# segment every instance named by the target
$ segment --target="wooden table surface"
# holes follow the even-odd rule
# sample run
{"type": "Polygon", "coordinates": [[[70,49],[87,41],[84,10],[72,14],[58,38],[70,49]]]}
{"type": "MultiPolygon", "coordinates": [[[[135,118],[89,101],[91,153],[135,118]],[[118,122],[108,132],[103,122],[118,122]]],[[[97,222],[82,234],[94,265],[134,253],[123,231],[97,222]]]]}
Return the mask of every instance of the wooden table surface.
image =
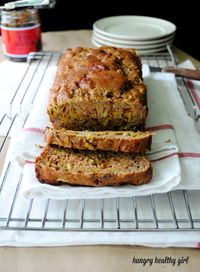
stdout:
{"type": "MultiPolygon", "coordinates": [[[[198,249],[176,248],[149,248],[138,246],[112,246],[80,246],[58,247],[17,248],[13,247],[0,247],[0,271],[5,272],[31,272],[40,271],[44,272],[67,271],[80,271],[85,272],[94,271],[96,272],[101,271],[112,271],[119,272],[124,271],[128,272],[137,271],[173,271],[199,271],[200,261],[200,252],[198,249]],[[179,266],[177,265],[173,266],[172,263],[157,264],[155,263],[150,266],[150,264],[143,265],[134,263],[134,258],[144,258],[146,259],[165,258],[166,256],[170,258],[175,258],[177,262],[182,260],[185,262],[179,266]]],[[[91,39],[91,30],[80,30],[76,31],[71,31],[51,32],[43,33],[43,50],[52,50],[63,51],[66,47],[87,46],[92,46],[91,39]]],[[[182,51],[176,48],[174,49],[180,62],[190,58],[197,68],[200,68],[200,63],[182,51]]],[[[2,52],[1,40],[0,43],[0,60],[5,59],[2,52]]]]}

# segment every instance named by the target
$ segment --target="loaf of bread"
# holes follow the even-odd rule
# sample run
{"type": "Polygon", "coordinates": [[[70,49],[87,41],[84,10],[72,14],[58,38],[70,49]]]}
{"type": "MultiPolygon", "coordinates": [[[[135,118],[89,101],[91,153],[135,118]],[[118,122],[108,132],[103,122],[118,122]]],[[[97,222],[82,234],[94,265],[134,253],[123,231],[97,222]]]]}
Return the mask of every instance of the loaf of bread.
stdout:
{"type": "Polygon", "coordinates": [[[141,70],[141,62],[134,49],[128,49],[109,47],[104,47],[95,48],[85,48],[67,49],[63,55],[59,63],[55,79],[51,89],[48,107],[48,114],[55,129],[65,128],[71,130],[131,130],[136,131],[144,129],[147,116],[147,92],[146,87],[143,82],[141,70]]]}
{"type": "Polygon", "coordinates": [[[38,158],[37,156],[35,168],[37,177],[39,181],[54,185],[58,185],[62,183],[65,183],[73,185],[98,186],[129,184],[138,185],[148,183],[150,182],[152,175],[152,167],[151,162],[148,161],[144,155],[136,155],[132,153],[122,153],[99,151],[77,150],[61,148],[57,146],[53,146],[47,145],[38,158]]]}
{"type": "Polygon", "coordinates": [[[125,49],[105,46],[98,48],[80,48],[66,50],[60,61],[51,91],[47,111],[54,128],[47,128],[45,132],[45,139],[47,144],[40,155],[36,158],[35,169],[37,177],[40,182],[55,185],[65,184],[87,186],[102,186],[128,184],[137,185],[149,183],[152,177],[152,164],[144,155],[145,151],[151,147],[152,133],[144,131],[148,111],[147,106],[147,91],[142,79],[141,62],[134,49],[125,49]]]}
{"type": "Polygon", "coordinates": [[[81,149],[96,150],[103,150],[119,152],[128,152],[143,153],[147,150],[149,150],[151,146],[152,136],[152,132],[148,132],[118,131],[75,131],[63,129],[58,129],[58,130],[50,128],[46,128],[45,133],[45,140],[47,144],[57,145],[61,147],[81,149]]]}

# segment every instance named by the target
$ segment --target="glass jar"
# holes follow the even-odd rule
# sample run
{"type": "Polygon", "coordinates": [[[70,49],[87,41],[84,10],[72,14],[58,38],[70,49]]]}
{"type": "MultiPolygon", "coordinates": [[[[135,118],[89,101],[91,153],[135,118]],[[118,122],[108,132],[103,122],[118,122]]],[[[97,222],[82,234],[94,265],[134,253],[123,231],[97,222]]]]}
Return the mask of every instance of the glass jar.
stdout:
{"type": "Polygon", "coordinates": [[[37,9],[29,8],[22,8],[24,9],[8,10],[3,10],[1,16],[1,30],[3,49],[5,55],[12,60],[17,61],[26,61],[28,53],[40,51],[42,49],[41,34],[39,14],[37,9]]]}

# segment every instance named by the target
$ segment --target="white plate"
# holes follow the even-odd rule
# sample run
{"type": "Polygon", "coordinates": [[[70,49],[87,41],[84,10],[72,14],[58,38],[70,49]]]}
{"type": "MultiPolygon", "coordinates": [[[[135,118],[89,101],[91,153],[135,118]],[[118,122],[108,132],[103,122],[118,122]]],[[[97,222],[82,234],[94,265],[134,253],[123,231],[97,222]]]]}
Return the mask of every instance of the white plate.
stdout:
{"type": "MultiPolygon", "coordinates": [[[[148,49],[144,50],[140,49],[136,49],[139,56],[140,55],[144,55],[148,54],[153,53],[164,51],[168,48],[165,46],[163,46],[158,48],[152,49],[148,49]]],[[[94,39],[92,37],[92,42],[96,47],[105,46],[105,44],[98,42],[94,39]]],[[[130,46],[123,46],[123,48],[130,48],[130,46]]],[[[118,47],[122,47],[120,46],[115,46],[118,47]]]]}
{"type": "Polygon", "coordinates": [[[141,40],[127,39],[129,40],[124,39],[109,37],[105,35],[99,33],[94,30],[93,31],[93,35],[98,38],[103,40],[117,43],[121,43],[129,45],[135,43],[133,44],[140,45],[150,45],[163,43],[168,41],[174,39],[175,34],[174,33],[163,38],[159,39],[150,40],[144,41],[145,40],[139,41],[141,40]]]}
{"type": "Polygon", "coordinates": [[[115,16],[113,17],[109,17],[101,19],[97,21],[92,25],[95,31],[104,35],[111,37],[123,39],[146,40],[158,39],[170,35],[176,31],[176,26],[172,23],[168,21],[161,19],[152,17],[140,16],[115,16]]]}
{"type": "Polygon", "coordinates": [[[93,35],[92,39],[97,42],[101,43],[101,44],[110,46],[125,47],[125,48],[129,47],[133,47],[137,49],[152,49],[161,47],[165,46],[169,44],[171,45],[173,43],[173,39],[170,39],[164,42],[155,44],[144,44],[140,45],[133,43],[129,43],[129,44],[121,42],[115,41],[117,42],[108,41],[100,38],[95,35],[93,35]]]}

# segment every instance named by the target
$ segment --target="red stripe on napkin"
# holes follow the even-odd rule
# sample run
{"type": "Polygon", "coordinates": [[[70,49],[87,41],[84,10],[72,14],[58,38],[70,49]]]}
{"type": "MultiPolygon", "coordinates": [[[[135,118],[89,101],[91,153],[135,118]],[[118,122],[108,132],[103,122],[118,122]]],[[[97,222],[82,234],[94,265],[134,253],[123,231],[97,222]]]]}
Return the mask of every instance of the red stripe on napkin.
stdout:
{"type": "Polygon", "coordinates": [[[35,162],[30,160],[25,160],[25,164],[35,164],[35,162]]]}
{"type": "Polygon", "coordinates": [[[200,153],[187,152],[181,153],[182,152],[178,153],[179,158],[200,158],[200,153]]]}
{"type": "Polygon", "coordinates": [[[164,125],[160,125],[149,127],[148,127],[145,129],[151,131],[162,130],[170,129],[174,130],[174,127],[170,124],[162,124],[164,125]]]}
{"type": "Polygon", "coordinates": [[[32,127],[28,127],[30,128],[25,128],[22,130],[31,132],[42,133],[43,134],[45,130],[40,128],[32,127]]]}
{"type": "Polygon", "coordinates": [[[152,162],[160,161],[171,157],[177,155],[178,155],[177,151],[176,153],[173,153],[159,158],[150,160],[152,162]]]}
{"type": "Polygon", "coordinates": [[[187,80],[187,84],[191,92],[193,97],[199,108],[200,110],[200,97],[198,95],[194,85],[192,81],[191,80],[187,80]]]}
{"type": "Polygon", "coordinates": [[[198,242],[197,245],[197,249],[200,249],[200,242],[198,242]]]}
{"type": "Polygon", "coordinates": [[[176,152],[171,154],[155,159],[150,160],[153,162],[154,162],[166,159],[176,155],[178,155],[179,158],[200,158],[200,153],[185,152],[183,153],[179,152],[181,153],[178,153],[176,152]]]}

